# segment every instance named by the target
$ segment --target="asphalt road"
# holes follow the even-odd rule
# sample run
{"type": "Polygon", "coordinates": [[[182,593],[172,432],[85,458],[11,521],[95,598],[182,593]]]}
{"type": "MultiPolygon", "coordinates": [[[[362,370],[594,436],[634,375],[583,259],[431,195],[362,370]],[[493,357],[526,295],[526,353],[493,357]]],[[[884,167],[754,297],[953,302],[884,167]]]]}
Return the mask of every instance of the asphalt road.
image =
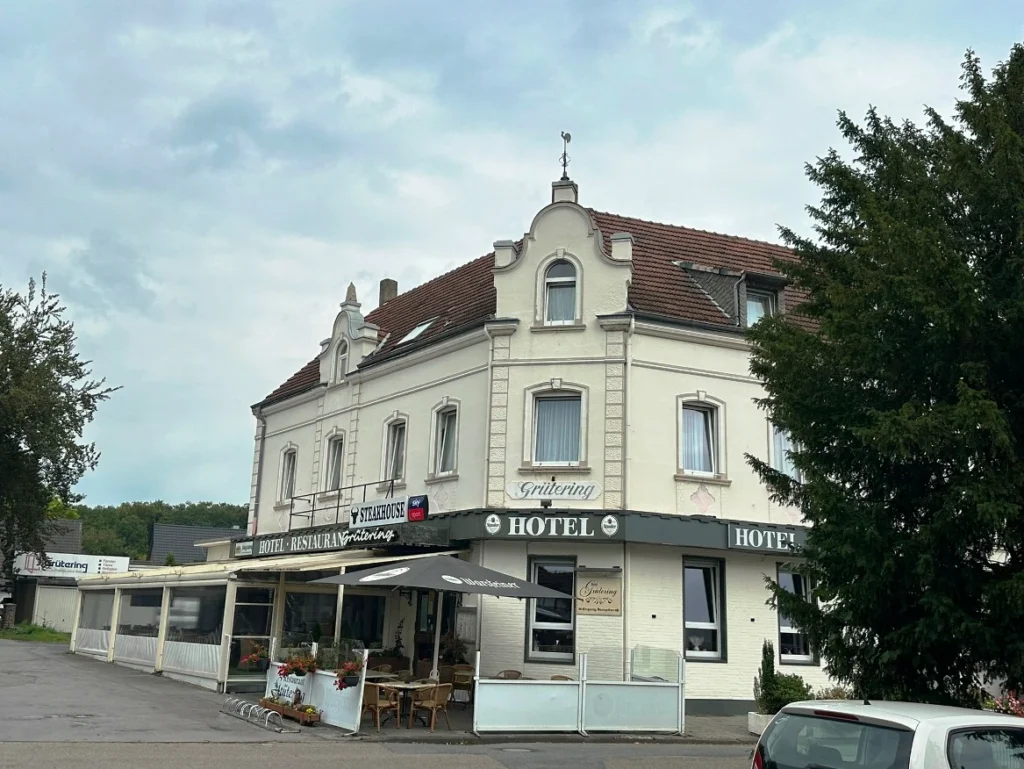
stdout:
{"type": "Polygon", "coordinates": [[[300,734],[279,734],[265,731],[219,712],[224,696],[156,676],[70,654],[58,646],[0,641],[0,769],[145,769],[153,767],[233,769],[298,768],[365,769],[369,766],[414,766],[418,769],[717,769],[749,769],[748,746],[734,745],[541,743],[498,745],[458,745],[372,742],[349,739],[339,730],[326,728],[307,730],[300,734]]]}

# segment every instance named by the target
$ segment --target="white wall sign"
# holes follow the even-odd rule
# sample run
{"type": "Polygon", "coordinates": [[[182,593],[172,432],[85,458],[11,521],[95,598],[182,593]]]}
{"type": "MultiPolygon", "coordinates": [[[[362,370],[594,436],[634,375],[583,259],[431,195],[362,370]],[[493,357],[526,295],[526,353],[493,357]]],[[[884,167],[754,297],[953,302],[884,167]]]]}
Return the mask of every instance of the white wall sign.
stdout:
{"type": "Polygon", "coordinates": [[[509,497],[516,500],[532,500],[593,501],[600,497],[602,490],[601,484],[594,482],[519,481],[507,483],[506,492],[509,497]]]}
{"type": "Polygon", "coordinates": [[[728,543],[730,548],[763,551],[792,552],[793,548],[798,544],[795,532],[773,529],[763,529],[729,524],[729,539],[728,543]]]}
{"type": "Polygon", "coordinates": [[[15,572],[20,576],[64,578],[75,578],[87,575],[128,572],[129,557],[101,556],[58,553],[47,553],[50,563],[49,567],[45,567],[34,553],[24,553],[16,556],[14,566],[15,572]]]}
{"type": "Polygon", "coordinates": [[[408,521],[407,498],[394,498],[383,500],[353,504],[350,510],[350,528],[354,529],[402,524],[408,521]]]}

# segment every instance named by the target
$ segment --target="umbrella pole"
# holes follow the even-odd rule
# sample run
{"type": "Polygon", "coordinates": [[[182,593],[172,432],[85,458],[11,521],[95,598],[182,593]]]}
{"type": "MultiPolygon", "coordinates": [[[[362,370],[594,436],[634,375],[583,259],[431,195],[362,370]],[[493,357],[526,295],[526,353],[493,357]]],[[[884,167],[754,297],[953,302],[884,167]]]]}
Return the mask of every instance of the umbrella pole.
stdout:
{"type": "Polygon", "coordinates": [[[435,634],[433,656],[433,667],[429,676],[435,681],[439,680],[439,651],[441,632],[442,614],[444,595],[444,591],[439,589],[437,604],[435,622],[435,634]]]}

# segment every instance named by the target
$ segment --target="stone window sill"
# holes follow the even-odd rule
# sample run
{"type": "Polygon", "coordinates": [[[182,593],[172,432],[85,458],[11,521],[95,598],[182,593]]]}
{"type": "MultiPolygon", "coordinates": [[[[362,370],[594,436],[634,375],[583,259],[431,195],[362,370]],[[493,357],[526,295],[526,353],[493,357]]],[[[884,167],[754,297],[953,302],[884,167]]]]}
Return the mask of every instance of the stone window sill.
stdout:
{"type": "Polygon", "coordinates": [[[405,489],[407,485],[405,481],[396,481],[393,485],[389,482],[376,485],[376,490],[379,492],[386,492],[392,489],[396,491],[405,489]]]}
{"type": "Polygon", "coordinates": [[[458,480],[459,476],[457,472],[452,472],[439,475],[432,475],[427,477],[424,481],[425,484],[429,485],[458,480]]]}
{"type": "Polygon", "coordinates": [[[587,464],[581,463],[580,465],[572,466],[549,466],[523,465],[518,468],[518,472],[524,474],[536,474],[553,475],[555,476],[569,474],[581,475],[590,473],[591,469],[587,464]]]}
{"type": "Polygon", "coordinates": [[[674,480],[692,483],[703,483],[709,485],[726,486],[730,486],[732,481],[725,476],[717,475],[706,475],[682,472],[677,472],[674,476],[674,480]]]}
{"type": "Polygon", "coordinates": [[[586,331],[586,324],[580,323],[574,323],[572,324],[535,324],[530,327],[531,332],[555,332],[559,331],[578,332],[586,331]]]}

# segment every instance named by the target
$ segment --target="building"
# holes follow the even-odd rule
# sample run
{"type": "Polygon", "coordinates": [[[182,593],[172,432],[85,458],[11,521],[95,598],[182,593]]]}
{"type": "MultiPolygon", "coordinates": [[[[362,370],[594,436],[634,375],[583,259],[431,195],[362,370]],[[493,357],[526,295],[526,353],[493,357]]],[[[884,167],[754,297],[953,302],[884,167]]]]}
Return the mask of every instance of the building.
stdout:
{"type": "MultiPolygon", "coordinates": [[[[230,685],[240,657],[256,643],[293,644],[340,635],[392,652],[396,636],[416,660],[430,656],[433,633],[433,594],[309,585],[310,578],[383,561],[456,551],[484,566],[534,580],[575,596],[575,602],[529,602],[469,596],[443,613],[442,631],[454,630],[482,654],[482,675],[516,667],[532,678],[572,672],[581,651],[588,654],[590,676],[629,677],[631,649],[647,648],[686,655],[687,713],[747,712],[764,639],[774,641],[781,670],[799,673],[816,688],[828,681],[805,636],[767,605],[766,574],[805,594],[803,579],[784,568],[806,535],[799,511],[777,506],[743,459],[749,452],[790,473],[786,436],[775,430],[753,401],[764,392],[749,372],[745,327],[766,314],[787,311],[794,297],[772,260],[793,256],[779,246],[595,211],[579,204],[577,184],[564,178],[552,185],[551,203],[537,212],[522,239],[495,241],[493,252],[402,294],[393,280],[381,280],[378,308],[364,316],[352,286],[316,356],[252,409],[257,421],[247,537],[206,542],[210,563],[146,573],[147,597],[138,579],[115,575],[83,581],[82,617],[90,601],[99,607],[85,634],[128,625],[109,609],[151,613],[140,634],[174,633],[177,594],[207,622],[177,621],[189,639],[199,633],[211,647],[204,674],[230,685]],[[413,524],[405,503],[430,514],[413,524]]],[[[146,651],[122,653],[158,670],[162,649],[147,640],[146,651]]],[[[119,659],[102,638],[93,642],[93,652],[119,659]]]]}
{"type": "Polygon", "coordinates": [[[196,543],[200,542],[228,538],[241,534],[239,530],[231,528],[154,523],[151,528],[149,556],[149,563],[163,565],[170,555],[176,563],[183,564],[202,562],[206,560],[207,551],[196,543]]]}

